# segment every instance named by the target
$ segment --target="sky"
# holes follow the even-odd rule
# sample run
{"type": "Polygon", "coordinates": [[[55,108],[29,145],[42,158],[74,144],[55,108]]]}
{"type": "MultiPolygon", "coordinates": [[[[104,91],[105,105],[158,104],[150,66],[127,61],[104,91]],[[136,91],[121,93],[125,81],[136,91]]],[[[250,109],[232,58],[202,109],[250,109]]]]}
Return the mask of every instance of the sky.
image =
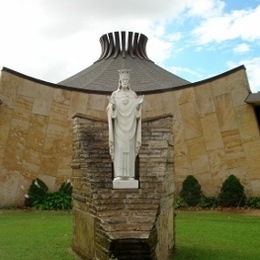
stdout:
{"type": "Polygon", "coordinates": [[[130,0],[9,0],[0,0],[0,68],[6,67],[32,77],[50,82],[57,83],[92,65],[99,57],[101,53],[99,38],[104,34],[117,31],[131,31],[145,34],[148,38],[147,49],[148,57],[158,65],[175,74],[191,82],[195,82],[206,79],[225,72],[241,65],[245,65],[250,87],[252,92],[260,92],[260,0],[130,0]]]}

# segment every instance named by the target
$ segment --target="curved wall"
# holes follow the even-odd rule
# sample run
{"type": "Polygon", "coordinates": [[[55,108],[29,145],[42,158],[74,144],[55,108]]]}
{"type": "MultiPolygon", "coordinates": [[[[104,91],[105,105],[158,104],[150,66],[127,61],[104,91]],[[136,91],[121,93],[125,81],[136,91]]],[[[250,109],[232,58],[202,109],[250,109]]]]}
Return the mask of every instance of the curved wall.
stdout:
{"type": "Polygon", "coordinates": [[[24,197],[32,180],[38,177],[43,180],[52,191],[58,188],[60,184],[70,178],[71,174],[72,146],[72,114],[77,113],[91,114],[97,116],[103,115],[106,105],[104,96],[75,92],[46,85],[37,82],[2,70],[0,86],[0,96],[3,103],[0,107],[0,195],[0,206],[19,205],[23,205],[24,197]]]}
{"type": "Polygon", "coordinates": [[[249,88],[244,68],[209,81],[205,81],[192,87],[179,90],[164,94],[156,98],[169,109],[170,106],[175,119],[173,132],[174,130],[175,145],[174,156],[177,193],[181,188],[183,180],[190,174],[195,176],[199,181],[206,196],[216,196],[219,192],[223,181],[231,174],[236,175],[245,186],[247,196],[260,196],[260,161],[257,159],[260,155],[260,149],[259,128],[253,107],[244,102],[249,92],[249,88]]]}
{"type": "MultiPolygon", "coordinates": [[[[237,175],[245,186],[247,195],[260,196],[260,159],[260,149],[259,128],[254,112],[254,108],[244,102],[249,92],[249,88],[245,71],[242,67],[213,78],[175,89],[167,92],[146,94],[143,109],[143,117],[147,118],[169,113],[174,114],[174,157],[177,194],[180,190],[183,181],[190,173],[200,180],[204,193],[208,196],[217,195],[224,180],[231,174],[237,175]]],[[[3,70],[1,75],[0,90],[0,97],[3,103],[0,107],[0,198],[0,206],[23,205],[24,196],[32,180],[37,177],[46,182],[50,190],[54,190],[71,176],[72,144],[72,114],[80,113],[106,120],[107,94],[97,94],[80,92],[54,84],[44,82],[7,70],[3,70]]]]}

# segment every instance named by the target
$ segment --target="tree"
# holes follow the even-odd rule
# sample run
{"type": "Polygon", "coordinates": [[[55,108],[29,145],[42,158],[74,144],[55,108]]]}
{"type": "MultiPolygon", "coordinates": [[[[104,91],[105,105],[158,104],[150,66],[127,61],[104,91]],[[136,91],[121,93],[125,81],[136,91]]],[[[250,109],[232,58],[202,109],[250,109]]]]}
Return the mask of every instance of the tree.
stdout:
{"type": "Polygon", "coordinates": [[[222,187],[218,198],[219,202],[219,205],[225,207],[235,207],[244,206],[246,199],[246,197],[244,193],[244,187],[240,182],[240,181],[236,176],[232,174],[226,179],[222,185],[222,187]]]}
{"type": "Polygon", "coordinates": [[[188,175],[185,180],[184,180],[182,189],[180,193],[180,197],[184,199],[189,206],[195,206],[199,204],[202,195],[201,186],[198,181],[194,176],[190,175],[188,175]]]}

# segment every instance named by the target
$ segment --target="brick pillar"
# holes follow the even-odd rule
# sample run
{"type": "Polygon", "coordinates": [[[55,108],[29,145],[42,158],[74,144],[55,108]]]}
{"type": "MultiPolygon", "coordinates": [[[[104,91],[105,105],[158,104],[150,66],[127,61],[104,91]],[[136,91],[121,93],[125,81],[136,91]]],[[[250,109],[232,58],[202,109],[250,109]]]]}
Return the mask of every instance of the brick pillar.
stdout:
{"type": "Polygon", "coordinates": [[[173,153],[172,116],[166,115],[151,119],[144,120],[142,126],[142,145],[139,155],[139,189],[112,190],[112,165],[109,154],[108,143],[108,127],[107,122],[97,120],[77,113],[74,117],[74,132],[73,159],[72,165],[73,171],[73,210],[74,214],[73,227],[73,249],[85,259],[159,259],[169,259],[172,255],[174,244],[174,178],[173,153]]]}

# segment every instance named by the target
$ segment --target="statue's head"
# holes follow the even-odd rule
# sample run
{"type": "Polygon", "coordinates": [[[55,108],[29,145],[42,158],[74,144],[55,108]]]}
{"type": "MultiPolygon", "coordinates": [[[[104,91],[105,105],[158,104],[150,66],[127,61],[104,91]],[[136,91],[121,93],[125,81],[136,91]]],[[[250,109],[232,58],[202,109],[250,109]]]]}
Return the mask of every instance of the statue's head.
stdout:
{"type": "Polygon", "coordinates": [[[130,91],[130,85],[129,80],[130,82],[130,77],[131,69],[120,69],[119,71],[118,69],[119,75],[119,89],[124,88],[128,88],[130,91]]]}

